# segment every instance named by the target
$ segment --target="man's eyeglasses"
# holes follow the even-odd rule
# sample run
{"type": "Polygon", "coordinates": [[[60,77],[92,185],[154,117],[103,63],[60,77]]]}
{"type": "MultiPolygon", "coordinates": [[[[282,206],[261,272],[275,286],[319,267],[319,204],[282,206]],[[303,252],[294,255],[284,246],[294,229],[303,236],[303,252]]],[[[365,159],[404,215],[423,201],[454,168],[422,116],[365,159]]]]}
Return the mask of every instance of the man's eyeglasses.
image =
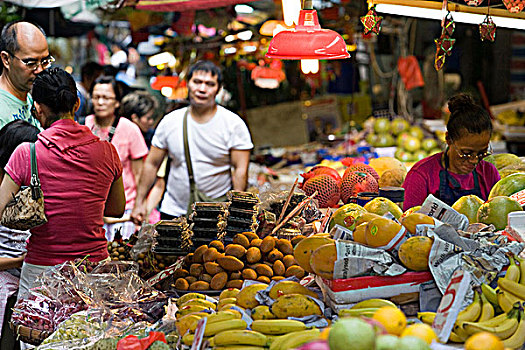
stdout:
{"type": "Polygon", "coordinates": [[[35,59],[31,58],[27,58],[23,59],[20,58],[8,51],[6,51],[8,54],[22,62],[28,69],[33,71],[37,70],[39,66],[42,66],[42,69],[46,69],[50,67],[51,65],[55,60],[54,56],[50,56],[39,61],[35,59]]]}
{"type": "Polygon", "coordinates": [[[489,146],[487,150],[487,151],[480,153],[477,154],[473,153],[465,153],[461,152],[457,147],[455,147],[457,155],[463,160],[468,160],[470,161],[475,159],[479,161],[492,154],[493,150],[491,145],[489,142],[489,146]]]}

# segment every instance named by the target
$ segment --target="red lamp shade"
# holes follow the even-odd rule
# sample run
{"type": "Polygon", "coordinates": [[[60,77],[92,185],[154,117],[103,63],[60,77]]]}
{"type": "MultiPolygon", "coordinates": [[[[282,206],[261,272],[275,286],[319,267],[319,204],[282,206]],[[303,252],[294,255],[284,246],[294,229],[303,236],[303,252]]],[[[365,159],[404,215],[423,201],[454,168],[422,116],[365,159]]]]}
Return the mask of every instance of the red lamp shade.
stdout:
{"type": "Polygon", "coordinates": [[[151,84],[152,89],[159,90],[166,86],[170,87],[174,89],[179,85],[179,77],[175,76],[156,76],[151,84]]]}
{"type": "Polygon", "coordinates": [[[350,56],[346,49],[346,44],[342,37],[336,32],[332,30],[324,29],[320,27],[316,10],[301,10],[298,23],[294,30],[284,30],[275,35],[270,43],[266,57],[273,58],[293,60],[308,59],[340,59],[349,58],[350,56]]]}

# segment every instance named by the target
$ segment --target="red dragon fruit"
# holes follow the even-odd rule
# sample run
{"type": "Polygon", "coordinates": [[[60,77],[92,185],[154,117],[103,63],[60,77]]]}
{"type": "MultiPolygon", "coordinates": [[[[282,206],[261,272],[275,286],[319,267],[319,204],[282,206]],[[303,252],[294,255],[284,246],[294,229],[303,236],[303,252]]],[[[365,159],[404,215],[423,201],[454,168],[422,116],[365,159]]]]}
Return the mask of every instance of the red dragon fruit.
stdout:
{"type": "Polygon", "coordinates": [[[316,190],[318,193],[314,199],[318,199],[319,207],[323,208],[330,207],[334,207],[339,202],[340,196],[340,186],[338,182],[331,176],[326,174],[321,174],[308,179],[303,185],[302,188],[306,195],[311,196],[316,190]]]}
{"type": "Polygon", "coordinates": [[[341,198],[344,203],[348,203],[351,197],[356,197],[358,193],[365,192],[373,192],[377,193],[379,189],[378,183],[374,177],[368,173],[357,171],[353,171],[355,172],[346,173],[341,184],[341,198]]]}
{"type": "Polygon", "coordinates": [[[326,166],[315,166],[307,172],[302,174],[300,174],[303,178],[303,183],[299,185],[299,188],[303,188],[304,184],[310,179],[316,176],[321,175],[328,175],[335,179],[340,186],[341,181],[342,181],[341,177],[338,172],[334,169],[326,166]]]}
{"type": "Polygon", "coordinates": [[[379,175],[378,174],[373,167],[363,163],[355,163],[351,165],[345,170],[345,172],[343,176],[343,180],[349,173],[357,171],[361,172],[365,172],[373,176],[374,178],[378,183],[379,179],[379,175]]]}

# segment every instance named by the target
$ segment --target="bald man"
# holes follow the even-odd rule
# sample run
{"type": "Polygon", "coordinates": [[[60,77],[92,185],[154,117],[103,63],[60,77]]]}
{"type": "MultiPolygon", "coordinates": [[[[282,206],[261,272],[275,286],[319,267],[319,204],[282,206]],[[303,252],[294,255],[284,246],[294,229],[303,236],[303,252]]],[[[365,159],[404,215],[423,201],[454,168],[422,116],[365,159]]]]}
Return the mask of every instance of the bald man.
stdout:
{"type": "Polygon", "coordinates": [[[54,59],[49,52],[45,32],[39,26],[23,21],[17,21],[6,24],[2,30],[0,40],[0,57],[1,61],[0,88],[0,130],[6,124],[17,119],[25,120],[40,128],[40,122],[31,114],[32,99],[30,93],[31,88],[37,74],[43,70],[50,67],[54,59]]]}

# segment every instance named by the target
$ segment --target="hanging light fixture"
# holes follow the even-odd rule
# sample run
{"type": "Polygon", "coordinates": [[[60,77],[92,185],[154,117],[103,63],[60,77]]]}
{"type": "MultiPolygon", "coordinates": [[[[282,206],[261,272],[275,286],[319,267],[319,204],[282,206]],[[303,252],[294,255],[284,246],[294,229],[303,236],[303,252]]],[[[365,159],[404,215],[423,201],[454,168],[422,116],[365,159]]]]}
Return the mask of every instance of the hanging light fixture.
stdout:
{"type": "Polygon", "coordinates": [[[346,48],[346,44],[343,38],[335,31],[321,28],[318,19],[317,12],[312,9],[312,0],[305,0],[304,9],[300,10],[298,22],[294,29],[281,31],[275,35],[270,43],[266,57],[271,58],[293,60],[312,59],[310,60],[329,59],[342,59],[351,57],[346,48]]]}

